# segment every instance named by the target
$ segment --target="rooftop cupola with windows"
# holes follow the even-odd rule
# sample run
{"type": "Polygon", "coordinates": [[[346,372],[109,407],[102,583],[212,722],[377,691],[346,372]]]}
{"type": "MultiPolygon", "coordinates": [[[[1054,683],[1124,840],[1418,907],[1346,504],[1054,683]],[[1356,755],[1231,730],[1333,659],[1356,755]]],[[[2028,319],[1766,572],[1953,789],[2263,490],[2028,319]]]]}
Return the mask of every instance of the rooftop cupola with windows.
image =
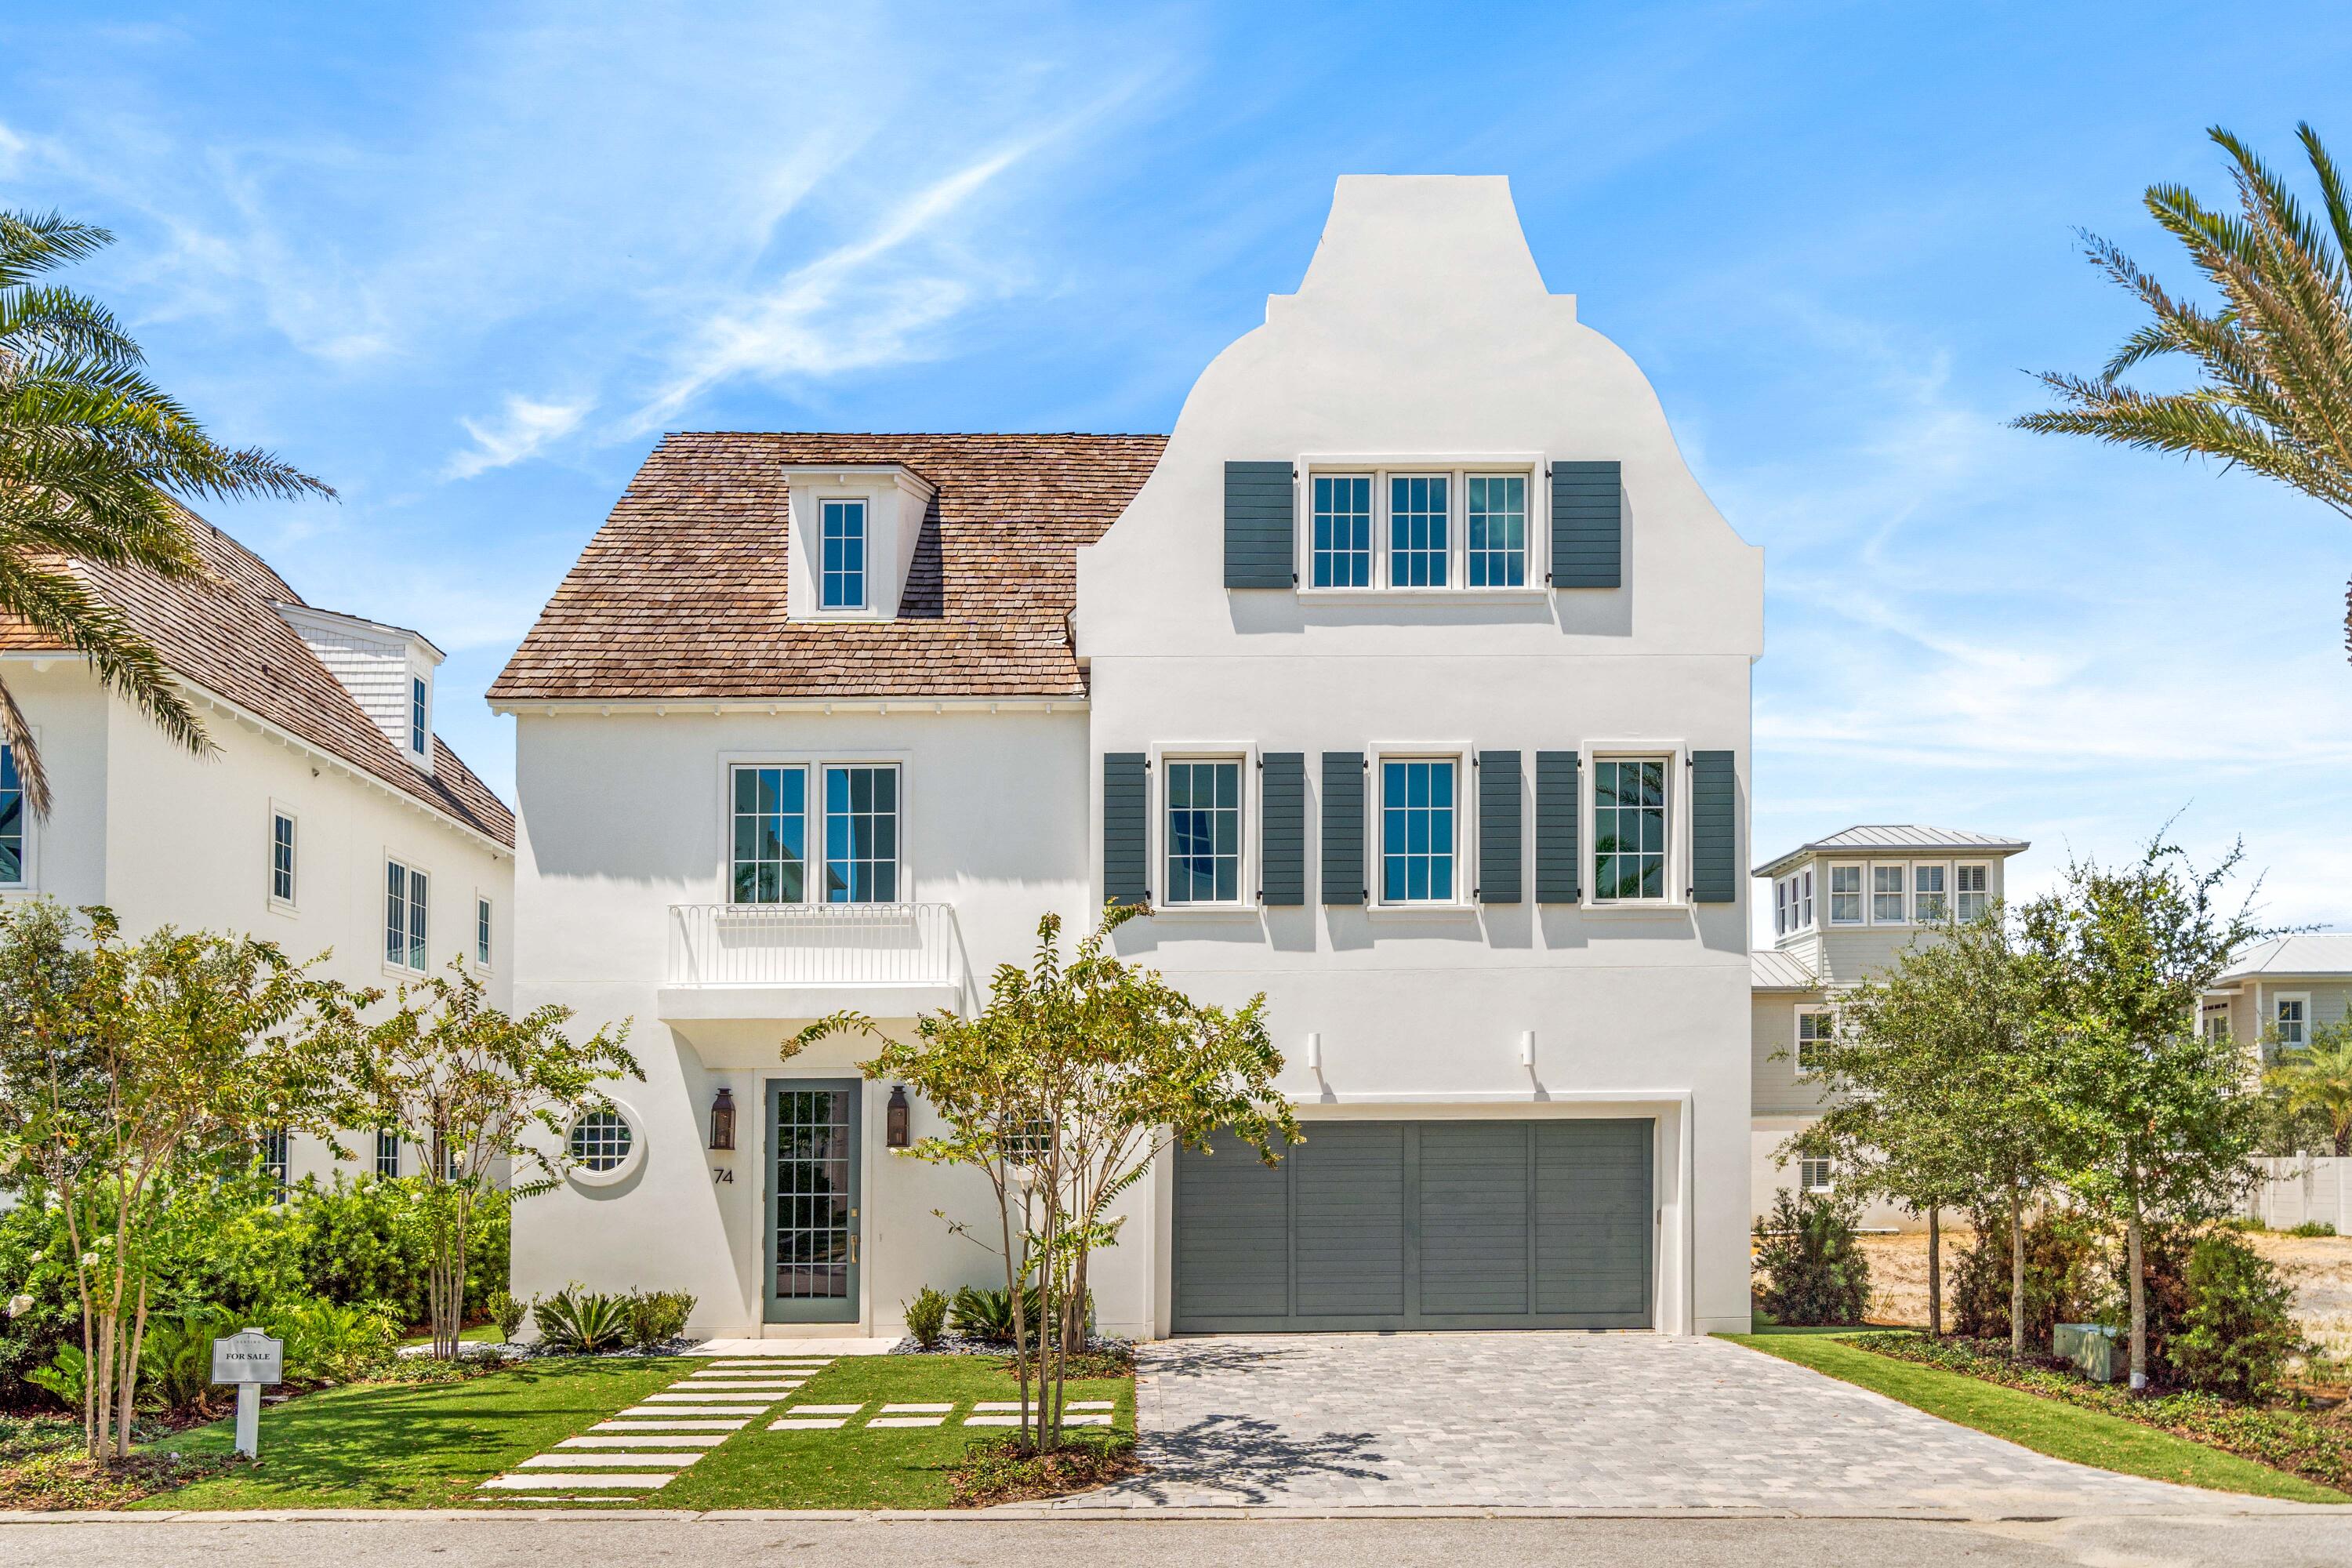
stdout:
{"type": "Polygon", "coordinates": [[[898,619],[937,486],[900,463],[829,465],[786,464],[783,469],[788,504],[786,616],[791,621],[846,620],[888,621],[898,619]]]}
{"type": "Polygon", "coordinates": [[[396,752],[423,772],[433,772],[433,712],[435,672],[446,656],[436,645],[413,630],[309,605],[280,602],[275,608],[383,733],[396,752]]]}
{"type": "Polygon", "coordinates": [[[1844,984],[1952,920],[1972,920],[2004,898],[2004,863],[2032,847],[2023,839],[1913,824],[1856,826],[1805,844],[1756,867],[1752,874],[1772,883],[1763,907],[1770,919],[1774,949],[1792,955],[1829,984],[1844,984]]]}

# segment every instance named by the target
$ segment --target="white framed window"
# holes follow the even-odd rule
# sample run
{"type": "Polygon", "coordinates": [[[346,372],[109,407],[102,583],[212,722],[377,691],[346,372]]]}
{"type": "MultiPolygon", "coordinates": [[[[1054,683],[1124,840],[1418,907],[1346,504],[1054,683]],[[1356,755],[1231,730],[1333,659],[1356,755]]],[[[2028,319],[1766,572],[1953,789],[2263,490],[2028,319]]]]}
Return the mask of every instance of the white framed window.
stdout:
{"type": "Polygon", "coordinates": [[[268,896],[270,903],[290,909],[296,904],[296,883],[297,821],[295,814],[289,808],[273,804],[271,807],[268,856],[268,896]]]}
{"type": "Polygon", "coordinates": [[[1443,587],[1448,585],[1452,552],[1450,474],[1391,474],[1388,484],[1388,580],[1394,587],[1443,587]]]}
{"type": "Polygon", "coordinates": [[[1372,582],[1373,476],[1365,474],[1316,476],[1311,485],[1313,510],[1312,559],[1307,582],[1318,588],[1370,587],[1372,582]]]}
{"type": "Polygon", "coordinates": [[[1833,1024],[1831,1010],[1822,1006],[1800,1006],[1796,1015],[1794,1065],[1800,1074],[1807,1074],[1820,1070],[1821,1048],[1831,1039],[1833,1024]]]}
{"type": "Polygon", "coordinates": [[[13,744],[0,744],[0,887],[19,888],[30,885],[29,841],[22,781],[13,744]]]}
{"type": "Polygon", "coordinates": [[[1244,903],[1244,759],[1174,757],[1162,759],[1164,808],[1165,901],[1172,906],[1232,905],[1244,903]]]}
{"type": "Polygon", "coordinates": [[[428,966],[428,924],[429,882],[427,874],[388,858],[385,879],[385,962],[390,967],[422,973],[428,966]]]}
{"type": "Polygon", "coordinates": [[[1811,929],[1814,922],[1814,870],[1810,867],[1801,871],[1799,904],[1800,918],[1799,924],[1801,929],[1811,929]]]}
{"type": "Polygon", "coordinates": [[[1538,581],[1536,542],[1541,536],[1539,458],[1507,457],[1476,463],[1398,459],[1393,466],[1361,459],[1303,459],[1307,475],[1303,503],[1311,521],[1303,543],[1299,580],[1307,591],[1392,589],[1429,592],[1527,591],[1538,581]]]}
{"type": "Polygon", "coordinates": [[[585,1111],[568,1131],[565,1142],[571,1163],[568,1174],[574,1182],[586,1186],[607,1186],[625,1180],[640,1167],[645,1157],[646,1140],[641,1124],[631,1109],[616,1100],[585,1111]]]}
{"type": "Polygon", "coordinates": [[[1666,757],[1599,757],[1593,763],[1593,881],[1595,900],[1605,902],[1663,901],[1671,900],[1669,836],[1674,760],[1666,757]]]}
{"type": "Polygon", "coordinates": [[[822,567],[820,605],[824,609],[865,609],[867,605],[866,583],[867,508],[864,500],[826,500],[821,503],[822,567]]]}
{"type": "Polygon", "coordinates": [[[1801,1193],[1811,1194],[1825,1194],[1834,1192],[1833,1162],[1827,1159],[1805,1158],[1799,1161],[1799,1187],[1801,1193]]]}
{"type": "Polygon", "coordinates": [[[1962,864],[1955,867],[1955,917],[1962,923],[1970,922],[1981,917],[1990,907],[1990,866],[1985,864],[1962,864]]]}
{"type": "Polygon", "coordinates": [[[290,1184],[290,1135],[287,1130],[280,1128],[264,1131],[261,1135],[257,1152],[258,1164],[281,1194],[290,1184]]]}
{"type": "Polygon", "coordinates": [[[1872,923],[1906,924],[1908,901],[1906,886],[1907,868],[1905,864],[1874,864],[1872,868],[1872,923]]]}
{"type": "Polygon", "coordinates": [[[2208,1040],[2220,1041],[2228,1038],[2230,1032],[2227,1005],[2209,1008],[2202,1014],[2203,1034],[2208,1040]]]}
{"type": "Polygon", "coordinates": [[[898,769],[894,763],[875,764],[827,764],[824,768],[824,900],[833,903],[894,903],[898,901],[898,769]]]}
{"type": "Polygon", "coordinates": [[[1939,864],[1915,864],[1912,869],[1913,891],[1913,919],[1916,923],[1937,924],[1945,921],[1948,909],[1948,868],[1939,864]]]}
{"type": "Polygon", "coordinates": [[[492,934],[493,925],[491,900],[488,897],[478,894],[476,900],[475,940],[475,961],[478,966],[486,969],[491,967],[493,952],[492,934]]]}
{"type": "Polygon", "coordinates": [[[1459,853],[1461,818],[1458,757],[1381,756],[1380,760],[1380,830],[1377,891],[1383,905],[1460,903],[1459,853]]]}
{"type": "Polygon", "coordinates": [[[419,757],[427,756],[429,748],[429,732],[427,709],[428,692],[426,681],[421,677],[412,675],[410,681],[410,751],[419,757]]]}
{"type": "Polygon", "coordinates": [[[401,1175],[402,1155],[400,1132],[394,1129],[381,1129],[376,1133],[374,1157],[374,1172],[380,1178],[396,1179],[401,1175]]]}
{"type": "Polygon", "coordinates": [[[1465,475],[1467,586],[1474,588],[1526,586],[1528,576],[1528,476],[1520,474],[1471,474],[1465,475]]]}
{"type": "Polygon", "coordinates": [[[1829,919],[1832,925],[1859,925],[1864,923],[1864,868],[1858,864],[1842,864],[1829,867],[1829,919]]]}
{"type": "Polygon", "coordinates": [[[731,770],[731,850],[730,898],[736,904],[798,904],[806,900],[807,803],[808,770],[802,766],[738,765],[731,770]]]}
{"type": "Polygon", "coordinates": [[[2273,998],[2273,1021],[2279,1049],[2302,1048],[2309,1043],[2310,996],[2306,994],[2280,994],[2273,998]]]}
{"type": "Polygon", "coordinates": [[[1775,936],[1786,935],[1790,928],[1790,879],[1780,879],[1775,881],[1775,936]]]}

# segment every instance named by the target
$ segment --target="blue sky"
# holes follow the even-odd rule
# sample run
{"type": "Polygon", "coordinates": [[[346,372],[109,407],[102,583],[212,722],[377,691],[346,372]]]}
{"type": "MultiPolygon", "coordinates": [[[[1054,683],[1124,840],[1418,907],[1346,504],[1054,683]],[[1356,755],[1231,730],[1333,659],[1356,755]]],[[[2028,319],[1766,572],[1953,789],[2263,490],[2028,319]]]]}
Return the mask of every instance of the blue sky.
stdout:
{"type": "Polygon", "coordinates": [[[91,5],[18,3],[0,23],[0,201],[104,223],[121,243],[75,279],[127,317],[169,384],[229,440],[266,444],[339,487],[340,503],[215,510],[315,602],[423,628],[446,648],[441,727],[488,779],[509,786],[511,732],[478,699],[659,431],[672,427],[1166,430],[1198,370],[1300,277],[1339,173],[1506,173],[1544,275],[1653,377],[1694,468],[1737,529],[1769,552],[1768,655],[1756,670],[1756,848],[1765,853],[1854,821],[1922,821],[2032,837],[2016,885],[2043,885],[2069,851],[2122,855],[2177,811],[2182,838],[2207,856],[2242,833],[2275,921],[2352,925],[2352,671],[2338,647],[2352,522],[2257,479],[2007,430],[2037,399],[2027,369],[2092,369],[2132,322],[2129,303],[2080,260],[2073,228],[2088,226],[2186,282],[2137,200],[2154,180],[2227,192],[2206,125],[2228,124],[2286,163],[2299,117],[2352,150],[2352,13],[2268,5],[2263,28],[2218,26],[2210,5],[847,6],[504,4],[91,5]]]}

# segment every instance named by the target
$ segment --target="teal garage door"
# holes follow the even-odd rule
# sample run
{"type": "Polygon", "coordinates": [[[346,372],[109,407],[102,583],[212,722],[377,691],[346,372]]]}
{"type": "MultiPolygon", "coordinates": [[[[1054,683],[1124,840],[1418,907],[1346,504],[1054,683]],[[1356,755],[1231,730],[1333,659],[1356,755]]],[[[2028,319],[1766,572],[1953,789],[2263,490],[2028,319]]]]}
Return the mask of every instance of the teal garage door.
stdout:
{"type": "Polygon", "coordinates": [[[1648,1328],[1652,1321],[1654,1122],[1646,1119],[1307,1122],[1305,1140],[1271,1168],[1234,1138],[1220,1135],[1206,1154],[1184,1149],[1177,1156],[1173,1243],[1173,1331],[1180,1333],[1406,1329],[1648,1328]]]}

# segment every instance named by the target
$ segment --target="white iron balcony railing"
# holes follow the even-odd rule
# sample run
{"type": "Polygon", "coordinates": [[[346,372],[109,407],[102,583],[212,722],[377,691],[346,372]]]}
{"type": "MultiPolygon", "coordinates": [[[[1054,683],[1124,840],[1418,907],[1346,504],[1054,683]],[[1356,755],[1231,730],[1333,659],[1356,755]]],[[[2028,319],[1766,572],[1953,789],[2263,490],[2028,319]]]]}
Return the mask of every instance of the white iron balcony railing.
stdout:
{"type": "Polygon", "coordinates": [[[674,986],[826,986],[956,985],[961,973],[960,942],[952,906],[941,903],[915,904],[676,905],[670,907],[667,984],[674,986]]]}

